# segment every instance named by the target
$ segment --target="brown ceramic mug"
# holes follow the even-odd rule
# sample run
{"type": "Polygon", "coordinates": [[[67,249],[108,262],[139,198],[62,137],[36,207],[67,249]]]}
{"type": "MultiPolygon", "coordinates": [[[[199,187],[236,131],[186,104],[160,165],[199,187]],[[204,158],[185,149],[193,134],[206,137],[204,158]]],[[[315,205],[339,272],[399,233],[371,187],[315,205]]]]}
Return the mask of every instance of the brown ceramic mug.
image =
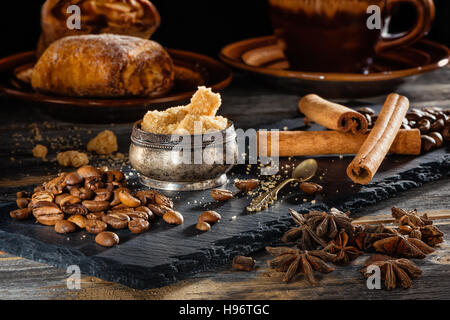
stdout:
{"type": "Polygon", "coordinates": [[[358,73],[366,72],[376,53],[404,45],[411,44],[424,36],[429,30],[434,19],[435,10],[433,0],[269,0],[271,19],[276,36],[283,40],[286,45],[286,53],[292,69],[307,71],[326,72],[358,73]],[[390,18],[392,6],[399,3],[408,3],[415,6],[417,14],[416,22],[413,28],[405,33],[394,35],[383,32],[386,22],[390,18]],[[381,14],[381,29],[370,29],[366,23],[373,13],[368,12],[368,6],[377,5],[381,14]]]}

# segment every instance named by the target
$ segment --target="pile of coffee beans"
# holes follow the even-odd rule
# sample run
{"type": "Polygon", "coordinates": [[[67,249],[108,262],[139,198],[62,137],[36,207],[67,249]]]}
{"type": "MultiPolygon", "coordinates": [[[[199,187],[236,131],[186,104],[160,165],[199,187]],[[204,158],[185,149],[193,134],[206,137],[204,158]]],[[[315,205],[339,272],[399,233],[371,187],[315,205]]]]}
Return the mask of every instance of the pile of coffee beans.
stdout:
{"type": "MultiPolygon", "coordinates": [[[[423,153],[428,152],[436,148],[440,148],[446,143],[450,141],[450,109],[444,109],[436,107],[428,107],[420,109],[415,108],[407,113],[402,125],[400,129],[419,129],[421,133],[421,146],[423,153]]],[[[378,116],[376,115],[374,110],[367,107],[356,109],[365,116],[369,124],[369,128],[372,128],[378,116]]]]}
{"type": "Polygon", "coordinates": [[[127,186],[125,176],[122,172],[105,168],[97,168],[90,166],[83,166],[74,172],[63,173],[35,188],[32,194],[25,192],[18,192],[16,202],[19,209],[10,212],[11,217],[18,220],[24,220],[33,217],[40,223],[47,226],[53,226],[56,233],[65,234],[81,230],[97,235],[95,241],[100,245],[109,247],[119,243],[119,237],[114,233],[106,230],[116,230],[128,228],[133,234],[139,234],[147,231],[152,223],[160,217],[169,224],[183,224],[183,216],[175,210],[171,199],[155,190],[143,190],[133,193],[127,186]]]}

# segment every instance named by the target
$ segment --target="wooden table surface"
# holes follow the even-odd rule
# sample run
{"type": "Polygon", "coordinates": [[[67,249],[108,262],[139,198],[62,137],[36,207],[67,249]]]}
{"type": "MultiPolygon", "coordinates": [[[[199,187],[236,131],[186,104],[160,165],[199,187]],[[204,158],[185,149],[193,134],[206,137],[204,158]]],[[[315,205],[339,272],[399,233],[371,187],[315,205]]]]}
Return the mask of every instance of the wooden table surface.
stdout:
{"type": "MultiPolygon", "coordinates": [[[[343,299],[347,298],[364,299],[450,299],[450,220],[441,220],[436,222],[446,234],[444,243],[437,251],[421,261],[415,260],[424,272],[422,279],[413,281],[413,289],[407,290],[398,289],[390,292],[367,289],[364,280],[358,271],[361,267],[363,257],[357,260],[349,267],[337,267],[335,272],[320,277],[319,285],[312,287],[301,277],[293,283],[285,284],[280,281],[280,275],[267,269],[268,255],[262,252],[255,255],[258,270],[250,273],[233,271],[227,266],[217,272],[199,274],[193,278],[159,289],[139,291],[91,277],[82,277],[81,290],[68,290],[66,283],[69,275],[63,270],[0,252],[0,299],[343,299]]],[[[237,75],[231,86],[223,92],[224,107],[220,112],[235,122],[238,127],[249,127],[298,116],[296,105],[300,96],[270,87],[247,75],[237,75]]],[[[392,205],[409,209],[417,208],[420,212],[450,210],[450,176],[443,179],[409,191],[370,208],[363,209],[357,216],[389,214],[392,205]]],[[[396,91],[409,97],[413,106],[439,106],[450,107],[450,67],[440,71],[422,76],[414,82],[404,84],[396,91]]],[[[17,134],[33,128],[33,123],[56,123],[62,135],[70,135],[73,124],[56,121],[27,104],[0,96],[0,131],[17,134]]],[[[4,172],[0,180],[0,186],[19,187],[28,183],[37,183],[56,170],[55,166],[46,165],[44,170],[39,166],[21,174],[15,179],[4,172]]],[[[31,136],[15,146],[0,146],[1,162],[15,161],[20,169],[20,161],[31,161],[31,148],[34,142],[31,136]]],[[[113,125],[119,133],[119,151],[126,152],[130,124],[113,125]]],[[[384,95],[350,102],[355,105],[367,103],[383,103],[384,95]]],[[[92,131],[110,127],[110,125],[77,125],[92,131]]],[[[11,194],[0,195],[0,200],[11,200],[11,194]]]]}

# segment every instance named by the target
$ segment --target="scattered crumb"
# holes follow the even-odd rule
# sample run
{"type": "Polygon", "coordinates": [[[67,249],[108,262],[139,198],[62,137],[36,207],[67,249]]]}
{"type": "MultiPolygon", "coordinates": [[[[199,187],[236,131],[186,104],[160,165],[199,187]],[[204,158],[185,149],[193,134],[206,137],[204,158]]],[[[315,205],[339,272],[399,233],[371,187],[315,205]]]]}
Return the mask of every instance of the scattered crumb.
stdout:
{"type": "Polygon", "coordinates": [[[76,167],[80,167],[89,163],[89,159],[87,155],[87,154],[81,152],[75,151],[67,151],[65,152],[61,152],[57,154],[57,159],[58,163],[62,166],[69,167],[69,166],[76,167]]]}
{"type": "Polygon", "coordinates": [[[87,150],[92,151],[100,155],[109,155],[118,150],[117,138],[113,132],[109,130],[105,130],[101,132],[87,144],[87,150]]]}
{"type": "Polygon", "coordinates": [[[41,158],[41,159],[45,160],[46,157],[48,153],[48,150],[46,146],[39,144],[37,144],[32,150],[33,157],[37,158],[41,158]]]}

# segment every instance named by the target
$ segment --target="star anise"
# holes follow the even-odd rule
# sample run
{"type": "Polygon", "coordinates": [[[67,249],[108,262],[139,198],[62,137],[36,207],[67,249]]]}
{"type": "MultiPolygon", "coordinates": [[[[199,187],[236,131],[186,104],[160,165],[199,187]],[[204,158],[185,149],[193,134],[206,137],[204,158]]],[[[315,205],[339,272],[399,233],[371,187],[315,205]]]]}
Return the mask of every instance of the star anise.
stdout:
{"type": "Polygon", "coordinates": [[[407,212],[401,209],[393,207],[392,210],[392,216],[397,220],[399,227],[400,233],[404,234],[409,235],[410,238],[416,238],[422,241],[431,246],[435,246],[438,244],[443,242],[443,234],[436,226],[432,225],[432,221],[431,221],[426,214],[419,216],[416,210],[407,212]]]}
{"type": "Polygon", "coordinates": [[[361,250],[365,252],[370,251],[373,247],[373,243],[379,240],[393,236],[398,234],[398,232],[391,228],[384,226],[384,224],[378,224],[376,225],[371,225],[357,226],[353,237],[351,243],[361,250]]]}
{"type": "Polygon", "coordinates": [[[394,207],[391,208],[392,215],[397,221],[399,226],[404,225],[408,225],[412,227],[422,227],[428,225],[432,225],[432,221],[428,218],[427,214],[424,214],[421,216],[418,215],[417,210],[406,211],[402,209],[394,207]]]}
{"type": "Polygon", "coordinates": [[[379,240],[374,243],[373,246],[377,252],[384,253],[393,256],[409,258],[424,258],[428,254],[434,252],[434,249],[419,239],[406,237],[401,235],[395,235],[390,237],[379,240]]]}
{"type": "Polygon", "coordinates": [[[304,251],[287,247],[266,247],[266,250],[272,255],[276,257],[268,262],[270,268],[272,268],[280,272],[284,272],[283,282],[289,282],[299,273],[303,273],[308,281],[313,284],[317,282],[313,271],[317,271],[325,274],[334,271],[334,268],[326,263],[332,260],[336,256],[323,250],[304,251]]]}
{"type": "Polygon", "coordinates": [[[346,213],[342,212],[335,208],[332,208],[329,212],[311,211],[307,214],[305,214],[305,219],[307,220],[307,224],[314,230],[319,237],[323,238],[327,238],[333,240],[337,236],[340,229],[344,229],[351,237],[354,234],[355,228],[352,223],[352,219],[348,217],[349,212],[346,213]]]}
{"type": "Polygon", "coordinates": [[[381,273],[381,278],[384,282],[386,290],[391,290],[395,288],[399,285],[404,288],[412,288],[412,283],[411,279],[418,279],[422,274],[422,270],[409,260],[404,258],[398,259],[393,258],[383,255],[376,254],[367,259],[361,272],[367,278],[371,276],[372,274],[368,272],[368,266],[379,266],[381,273]]]}
{"type": "Polygon", "coordinates": [[[324,249],[332,254],[336,254],[336,257],[331,261],[336,264],[346,265],[364,253],[360,251],[356,247],[349,245],[349,237],[347,233],[343,230],[341,230],[337,238],[329,243],[329,245],[324,249]]]}
{"type": "Polygon", "coordinates": [[[327,245],[326,242],[317,235],[306,222],[306,219],[299,213],[294,210],[290,209],[289,210],[291,216],[298,226],[293,228],[288,231],[282,236],[281,240],[286,243],[290,243],[295,242],[298,247],[303,250],[311,250],[315,249],[319,246],[324,247],[327,245]]]}

